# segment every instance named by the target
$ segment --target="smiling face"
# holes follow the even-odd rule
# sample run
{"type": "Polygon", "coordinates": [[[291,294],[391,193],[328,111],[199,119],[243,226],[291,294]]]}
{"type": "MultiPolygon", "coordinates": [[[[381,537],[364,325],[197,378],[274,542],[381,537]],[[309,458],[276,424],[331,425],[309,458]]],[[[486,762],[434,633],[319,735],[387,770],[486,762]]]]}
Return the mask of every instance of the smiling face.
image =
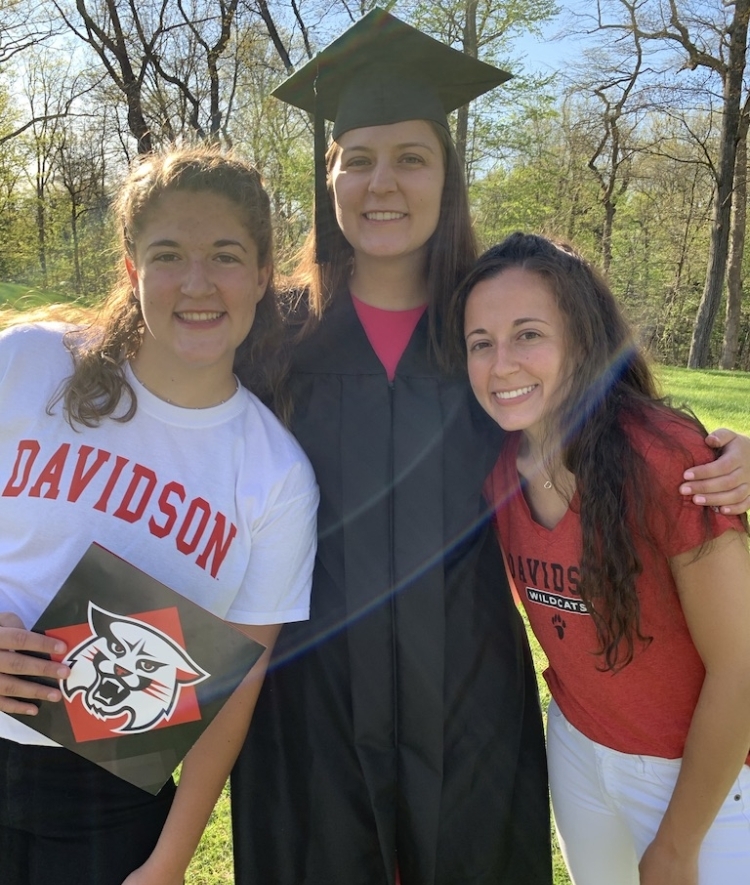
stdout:
{"type": "Polygon", "coordinates": [[[356,258],[390,258],[422,254],[438,223],[445,172],[445,165],[441,143],[431,125],[424,120],[412,120],[399,123],[355,129],[344,133],[338,140],[339,149],[331,174],[337,219],[343,234],[352,247],[356,258]]]}
{"type": "Polygon", "coordinates": [[[188,377],[200,378],[204,391],[214,385],[217,391],[230,392],[234,387],[232,368],[235,351],[251,329],[257,305],[265,292],[270,274],[270,267],[259,267],[256,245],[242,219],[238,207],[226,197],[207,191],[175,191],[163,194],[149,211],[146,221],[135,239],[135,256],[125,260],[133,290],[141,305],[145,326],[143,341],[134,362],[138,377],[158,395],[168,396],[171,387],[188,377]]]}
{"type": "Polygon", "coordinates": [[[551,289],[542,276],[518,267],[512,267],[477,284],[467,299],[464,324],[470,382],[478,401],[496,422],[506,430],[522,430],[532,437],[540,436],[551,406],[556,405],[567,373],[565,321],[551,289]]]}

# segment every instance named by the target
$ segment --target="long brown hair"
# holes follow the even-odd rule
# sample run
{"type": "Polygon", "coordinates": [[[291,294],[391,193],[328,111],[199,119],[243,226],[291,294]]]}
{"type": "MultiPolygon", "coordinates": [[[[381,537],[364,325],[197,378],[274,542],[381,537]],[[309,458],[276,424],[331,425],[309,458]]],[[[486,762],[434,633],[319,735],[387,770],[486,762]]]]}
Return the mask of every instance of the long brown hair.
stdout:
{"type": "MultiPolygon", "coordinates": [[[[135,259],[136,241],[160,199],[169,192],[208,192],[226,197],[236,207],[257,248],[259,266],[272,266],[272,231],[269,200],[256,169],[247,163],[208,146],[188,146],[146,155],[138,159],[121,185],[112,207],[120,234],[123,254],[135,259]]],[[[62,400],[68,422],[96,427],[106,416],[119,421],[131,420],[137,407],[135,395],[124,373],[124,364],[138,353],[145,325],[140,304],[134,293],[123,261],[119,278],[90,326],[66,335],[66,343],[74,357],[74,371],[53,403],[62,400]],[[125,409],[117,409],[123,399],[129,402],[125,409]]],[[[243,364],[242,382],[267,396],[276,383],[268,356],[277,350],[281,335],[281,319],[271,279],[265,294],[258,305],[252,329],[237,351],[234,364],[243,364]]]]}
{"type": "MultiPolygon", "coordinates": [[[[431,349],[439,364],[446,369],[459,367],[462,361],[462,354],[445,346],[442,333],[443,319],[454,287],[469,270],[476,259],[477,249],[471,221],[465,177],[451,136],[442,126],[427,121],[440,141],[445,163],[445,174],[438,225],[428,243],[427,262],[428,311],[431,349]]],[[[305,293],[309,317],[303,335],[316,325],[333,299],[346,293],[354,251],[337,226],[331,235],[330,252],[332,260],[319,264],[315,261],[315,231],[311,232],[300,253],[297,270],[292,281],[295,289],[305,293]]],[[[341,149],[334,141],[326,154],[326,163],[329,174],[328,190],[331,201],[333,197],[330,175],[341,149]]]]}
{"type": "MultiPolygon", "coordinates": [[[[455,346],[464,346],[464,316],[467,299],[477,284],[515,266],[539,275],[547,284],[565,321],[566,364],[563,368],[567,384],[565,392],[551,411],[546,424],[552,437],[561,447],[562,464],[574,475],[579,496],[582,543],[579,592],[594,620],[605,670],[617,671],[632,661],[636,643],[649,643],[650,637],[642,636],[636,582],[643,567],[635,536],[642,536],[653,549],[654,541],[645,516],[659,506],[645,461],[632,446],[626,425],[629,420],[659,436],[658,419],[666,414],[677,418],[705,436],[705,430],[693,415],[670,406],[660,395],[648,363],[636,345],[631,330],[603,276],[570,246],[535,235],[516,233],[484,253],[456,291],[449,312],[449,332],[455,346]]],[[[705,541],[709,535],[708,517],[705,513],[705,541]]]]}

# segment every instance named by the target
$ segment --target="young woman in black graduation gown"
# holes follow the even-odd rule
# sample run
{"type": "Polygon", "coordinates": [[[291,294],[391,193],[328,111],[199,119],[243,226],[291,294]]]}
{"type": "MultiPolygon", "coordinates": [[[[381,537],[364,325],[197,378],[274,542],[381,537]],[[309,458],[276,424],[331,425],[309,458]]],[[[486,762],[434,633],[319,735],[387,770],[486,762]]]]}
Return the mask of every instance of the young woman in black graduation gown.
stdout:
{"type": "Polygon", "coordinates": [[[236,883],[296,885],[549,885],[551,881],[548,804],[542,727],[535,680],[523,626],[508,589],[501,554],[487,524],[482,486],[499,452],[500,436],[474,402],[463,371],[449,371],[440,333],[443,305],[475,257],[465,187],[445,114],[506,77],[471,59],[478,72],[464,95],[447,99],[441,84],[468,78],[451,66],[465,58],[377,10],[367,16],[277,91],[279,97],[336,121],[327,166],[338,225],[317,214],[318,263],[308,262],[308,317],[292,349],[289,385],[293,407],[291,428],[313,464],[321,491],[318,551],[310,622],[284,627],[232,785],[236,883]],[[382,313],[426,307],[390,379],[360,320],[353,296],[382,313]],[[393,64],[404,57],[413,60],[409,71],[393,64]],[[488,85],[488,70],[500,76],[488,85]]]}

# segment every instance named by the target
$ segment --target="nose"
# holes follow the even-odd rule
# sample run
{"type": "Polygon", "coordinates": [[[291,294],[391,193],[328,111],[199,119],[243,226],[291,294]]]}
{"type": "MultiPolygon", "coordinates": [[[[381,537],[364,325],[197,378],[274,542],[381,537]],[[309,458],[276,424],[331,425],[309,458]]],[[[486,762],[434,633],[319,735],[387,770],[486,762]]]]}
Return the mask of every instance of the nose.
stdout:
{"type": "Polygon", "coordinates": [[[372,170],[368,187],[369,191],[376,194],[389,193],[396,190],[396,181],[394,172],[389,161],[382,160],[375,163],[372,170]]]}
{"type": "Polygon", "coordinates": [[[512,375],[519,370],[519,364],[515,350],[510,344],[497,344],[495,350],[494,359],[492,363],[492,372],[495,377],[504,377],[512,375]]]}
{"type": "Polygon", "coordinates": [[[214,285],[210,271],[210,269],[204,260],[200,258],[196,258],[188,263],[182,282],[181,290],[186,296],[194,298],[200,298],[214,291],[214,285]]]}

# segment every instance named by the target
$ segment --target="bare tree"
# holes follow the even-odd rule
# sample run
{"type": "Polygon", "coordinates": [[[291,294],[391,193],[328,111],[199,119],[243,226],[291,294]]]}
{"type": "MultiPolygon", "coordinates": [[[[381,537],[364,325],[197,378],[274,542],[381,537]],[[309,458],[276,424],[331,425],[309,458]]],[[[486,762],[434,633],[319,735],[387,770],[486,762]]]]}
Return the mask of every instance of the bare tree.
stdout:
{"type": "Polygon", "coordinates": [[[124,97],[128,110],[127,117],[129,129],[137,143],[139,153],[146,153],[152,150],[153,145],[151,132],[143,109],[143,87],[156,43],[163,32],[163,17],[168,4],[167,0],[162,0],[156,15],[156,23],[147,36],[140,19],[139,4],[132,0],[121,2],[117,0],[104,0],[100,5],[82,0],[75,1],[76,16],[59,0],[52,0],[69,30],[95,51],[108,75],[124,97]],[[134,31],[139,37],[144,51],[139,55],[129,37],[134,31]],[[123,22],[123,11],[127,17],[123,22]]]}

